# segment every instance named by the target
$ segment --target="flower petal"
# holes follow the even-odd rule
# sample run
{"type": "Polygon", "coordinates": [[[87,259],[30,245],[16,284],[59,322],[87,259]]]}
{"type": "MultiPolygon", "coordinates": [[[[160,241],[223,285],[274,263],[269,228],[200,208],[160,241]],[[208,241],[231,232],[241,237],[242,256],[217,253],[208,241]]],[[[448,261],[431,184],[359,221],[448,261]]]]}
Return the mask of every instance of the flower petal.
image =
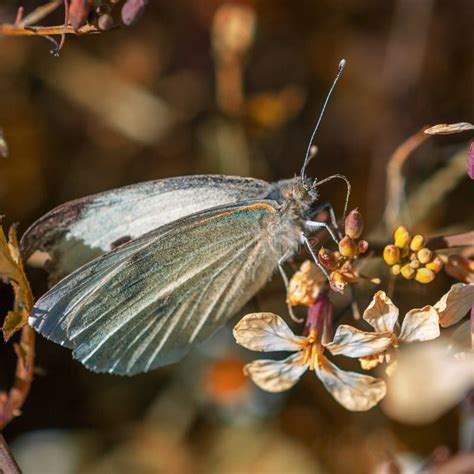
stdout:
{"type": "Polygon", "coordinates": [[[378,332],[393,332],[395,326],[398,320],[399,311],[398,309],[384,291],[377,291],[374,295],[372,300],[364,312],[363,319],[371,325],[378,332]]]}
{"type": "Polygon", "coordinates": [[[332,342],[325,346],[332,354],[355,358],[365,357],[381,353],[388,349],[392,345],[391,332],[382,333],[376,332],[365,332],[348,325],[340,325],[337,329],[334,338],[332,342]]]}
{"type": "Polygon", "coordinates": [[[406,314],[402,324],[399,339],[404,342],[412,342],[432,340],[440,336],[439,319],[437,311],[431,306],[426,306],[421,309],[412,309],[406,314]]]}
{"type": "Polygon", "coordinates": [[[353,372],[347,372],[340,369],[325,358],[320,358],[320,364],[316,370],[316,374],[325,387],[342,406],[349,410],[356,411],[366,411],[374,406],[385,396],[386,390],[385,382],[383,380],[353,372]]]}
{"type": "Polygon", "coordinates": [[[447,327],[456,323],[464,317],[474,304],[474,283],[469,284],[459,283],[451,286],[450,290],[433,306],[438,311],[441,327],[447,327]]]}
{"type": "Polygon", "coordinates": [[[296,353],[283,360],[278,361],[274,360],[264,359],[256,360],[248,364],[244,367],[244,371],[257,386],[266,391],[273,392],[279,392],[287,390],[294,386],[296,383],[307,370],[310,365],[307,363],[303,364],[303,353],[296,353]]]}
{"type": "Polygon", "coordinates": [[[301,336],[296,336],[282,318],[272,313],[253,313],[245,316],[240,320],[234,328],[233,333],[237,343],[248,349],[256,351],[299,351],[305,338],[301,336]]]}
{"type": "Polygon", "coordinates": [[[448,353],[449,340],[441,338],[435,341],[407,346],[399,352],[396,369],[387,380],[388,390],[386,399],[383,403],[382,407],[389,416],[405,423],[418,424],[427,423],[436,419],[462,399],[470,388],[474,386],[474,359],[466,358],[460,361],[448,353]]]}

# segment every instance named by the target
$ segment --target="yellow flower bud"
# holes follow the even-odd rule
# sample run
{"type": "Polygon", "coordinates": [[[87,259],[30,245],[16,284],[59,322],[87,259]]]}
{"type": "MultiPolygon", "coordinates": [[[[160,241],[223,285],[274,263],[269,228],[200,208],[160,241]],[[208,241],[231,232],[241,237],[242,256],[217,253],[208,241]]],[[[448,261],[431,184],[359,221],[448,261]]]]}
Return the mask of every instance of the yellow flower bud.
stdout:
{"type": "Polygon", "coordinates": [[[407,229],[403,226],[400,226],[395,230],[394,235],[394,242],[397,247],[402,248],[406,247],[409,245],[410,239],[410,235],[407,229]]]}
{"type": "Polygon", "coordinates": [[[399,262],[400,258],[400,250],[397,246],[390,244],[385,247],[383,253],[383,257],[385,261],[388,265],[393,265],[399,262]]]}
{"type": "Polygon", "coordinates": [[[435,273],[431,270],[427,268],[421,268],[416,271],[416,273],[415,280],[419,282],[425,284],[429,283],[433,281],[435,277],[435,273]]]}
{"type": "Polygon", "coordinates": [[[330,281],[329,279],[331,289],[332,289],[337,292],[342,293],[343,293],[347,283],[344,278],[344,276],[339,272],[335,271],[330,274],[330,281]]]}
{"type": "Polygon", "coordinates": [[[416,259],[412,259],[409,265],[410,265],[411,268],[416,269],[420,268],[421,266],[421,264],[419,260],[415,258],[416,259]]]}
{"type": "Polygon", "coordinates": [[[412,268],[409,264],[407,264],[402,267],[401,268],[401,272],[402,276],[406,279],[412,279],[415,277],[416,271],[416,270],[412,268]]]}
{"type": "Polygon", "coordinates": [[[346,236],[339,242],[339,250],[342,256],[347,257],[352,257],[356,256],[357,249],[356,246],[355,242],[353,240],[346,236]]]}
{"type": "Polygon", "coordinates": [[[431,262],[428,262],[425,266],[426,268],[431,270],[435,272],[436,273],[440,273],[438,272],[442,269],[443,263],[443,262],[440,257],[436,256],[431,262]]]}
{"type": "Polygon", "coordinates": [[[423,264],[425,264],[431,261],[433,257],[433,253],[430,249],[426,248],[423,248],[417,252],[417,257],[419,261],[423,264]]]}
{"type": "Polygon", "coordinates": [[[401,269],[401,265],[397,264],[396,264],[392,266],[391,269],[392,274],[396,276],[400,274],[401,269]]]}
{"type": "Polygon", "coordinates": [[[417,251],[423,248],[425,241],[424,237],[422,235],[416,234],[412,239],[410,243],[410,249],[413,251],[417,251]]]}

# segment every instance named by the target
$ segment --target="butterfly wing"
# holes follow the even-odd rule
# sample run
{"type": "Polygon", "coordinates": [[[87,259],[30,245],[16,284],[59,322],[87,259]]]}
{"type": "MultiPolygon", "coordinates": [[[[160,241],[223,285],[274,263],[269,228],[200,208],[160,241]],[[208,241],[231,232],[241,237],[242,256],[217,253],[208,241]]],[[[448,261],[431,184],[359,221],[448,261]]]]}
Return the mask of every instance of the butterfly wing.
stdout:
{"type": "Polygon", "coordinates": [[[24,234],[21,243],[23,258],[28,259],[36,250],[49,253],[48,269],[52,281],[56,281],[89,261],[122,244],[170,222],[205,209],[246,200],[264,199],[271,187],[269,183],[256,179],[214,175],[199,175],[171,178],[141,183],[74,200],[57,207],[35,222],[24,234]]]}
{"type": "Polygon", "coordinates": [[[294,226],[289,225],[278,204],[274,201],[264,200],[242,205],[224,206],[189,216],[153,231],[87,264],[64,279],[37,302],[29,322],[40,333],[56,342],[73,349],[73,356],[94,371],[131,375],[177,361],[195,344],[207,338],[236,312],[262,287],[272,274],[280,257],[290,248],[296,250],[299,232],[294,226]]]}

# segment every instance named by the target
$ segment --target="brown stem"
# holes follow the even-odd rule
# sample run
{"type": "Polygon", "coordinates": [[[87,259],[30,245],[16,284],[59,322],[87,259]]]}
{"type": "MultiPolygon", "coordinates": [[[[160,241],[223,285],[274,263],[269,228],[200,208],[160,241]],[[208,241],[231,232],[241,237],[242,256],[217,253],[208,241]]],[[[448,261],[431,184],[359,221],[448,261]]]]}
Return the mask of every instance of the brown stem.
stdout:
{"type": "Polygon", "coordinates": [[[21,471],[12,454],[3,436],[0,433],[0,472],[7,474],[13,474],[17,473],[21,474],[21,471]]]}
{"type": "Polygon", "coordinates": [[[41,26],[19,27],[13,24],[0,24],[0,35],[11,36],[48,36],[70,34],[80,35],[84,34],[97,33],[101,32],[96,26],[88,24],[84,25],[76,31],[72,26],[59,25],[53,26],[41,26]]]}

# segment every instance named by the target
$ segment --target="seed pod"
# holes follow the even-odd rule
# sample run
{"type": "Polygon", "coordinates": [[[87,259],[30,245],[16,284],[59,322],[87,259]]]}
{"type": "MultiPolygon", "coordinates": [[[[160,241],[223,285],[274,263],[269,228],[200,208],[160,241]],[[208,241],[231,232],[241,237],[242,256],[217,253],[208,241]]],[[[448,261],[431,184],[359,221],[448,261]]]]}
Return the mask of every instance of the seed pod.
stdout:
{"type": "Polygon", "coordinates": [[[88,16],[90,11],[90,7],[87,0],[71,0],[69,7],[68,14],[69,23],[73,28],[76,31],[86,24],[88,16]]]}
{"type": "Polygon", "coordinates": [[[365,240],[359,240],[357,243],[357,249],[360,254],[365,254],[367,251],[369,247],[369,243],[365,240]]]}
{"type": "Polygon", "coordinates": [[[400,226],[395,230],[394,235],[394,242],[397,247],[402,248],[406,247],[409,245],[410,239],[410,235],[407,229],[403,226],[400,226]]]}
{"type": "Polygon", "coordinates": [[[330,283],[331,290],[341,293],[343,293],[346,286],[347,286],[347,282],[345,281],[344,277],[340,272],[336,271],[335,271],[330,274],[329,284],[330,283]]]}
{"type": "Polygon", "coordinates": [[[426,264],[431,261],[433,257],[433,253],[430,249],[426,248],[423,248],[417,252],[417,257],[419,261],[423,264],[426,264]]]}
{"type": "Polygon", "coordinates": [[[112,16],[107,13],[100,16],[99,17],[98,22],[98,26],[101,31],[107,31],[111,29],[114,25],[114,21],[112,16]]]}
{"type": "Polygon", "coordinates": [[[357,208],[350,212],[347,216],[345,220],[345,225],[344,229],[347,236],[352,239],[358,239],[362,233],[364,225],[362,216],[357,208]]]}
{"type": "Polygon", "coordinates": [[[443,262],[440,257],[436,256],[432,261],[427,263],[425,266],[427,268],[431,270],[436,273],[439,273],[443,266],[443,262]]]}
{"type": "Polygon", "coordinates": [[[121,14],[122,21],[127,27],[137,22],[142,15],[147,5],[148,0],[127,0],[122,7],[121,14]]]}
{"type": "Polygon", "coordinates": [[[435,277],[435,273],[431,270],[427,268],[421,268],[416,271],[416,273],[415,280],[419,282],[425,284],[429,283],[433,281],[435,277]]]}
{"type": "Polygon", "coordinates": [[[339,245],[339,250],[342,256],[347,257],[355,257],[357,248],[355,243],[352,239],[347,236],[344,237],[344,238],[340,240],[339,245]]]}
{"type": "Polygon", "coordinates": [[[385,247],[383,253],[383,257],[385,261],[388,265],[393,265],[399,262],[400,258],[400,250],[397,246],[390,244],[385,247]]]}
{"type": "Polygon", "coordinates": [[[338,263],[335,254],[330,250],[322,247],[319,251],[318,254],[318,258],[321,264],[325,267],[331,270],[333,270],[337,269],[338,265],[338,263]]]}
{"type": "Polygon", "coordinates": [[[412,239],[410,243],[410,249],[413,251],[417,251],[423,248],[424,244],[425,244],[425,240],[423,236],[419,234],[416,234],[412,239]]]}
{"type": "Polygon", "coordinates": [[[401,268],[401,272],[402,276],[406,279],[412,279],[415,277],[416,271],[416,270],[412,268],[409,264],[407,264],[402,267],[401,268]]]}
{"type": "Polygon", "coordinates": [[[401,265],[397,264],[396,264],[392,266],[391,269],[392,274],[396,276],[400,274],[401,269],[401,265]]]}

